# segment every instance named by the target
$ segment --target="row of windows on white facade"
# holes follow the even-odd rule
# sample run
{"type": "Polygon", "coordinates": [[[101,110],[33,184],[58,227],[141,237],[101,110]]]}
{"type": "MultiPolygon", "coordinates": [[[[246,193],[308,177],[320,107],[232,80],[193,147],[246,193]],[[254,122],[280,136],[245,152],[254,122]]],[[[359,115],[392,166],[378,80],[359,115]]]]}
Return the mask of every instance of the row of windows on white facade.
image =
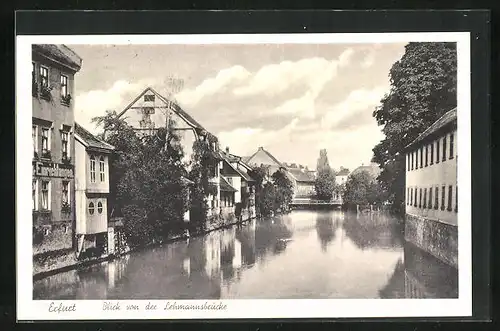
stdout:
{"type": "MultiPolygon", "coordinates": [[[[94,183],[95,181],[96,183],[96,169],[97,157],[91,154],[90,159],[90,181],[94,183]]],[[[103,156],[100,156],[98,160],[99,164],[99,176],[100,182],[104,182],[105,180],[105,160],[103,156]]]]}
{"type": "MultiPolygon", "coordinates": [[[[38,153],[40,147],[39,144],[39,135],[40,133],[41,145],[41,149],[42,157],[48,157],[48,155],[51,151],[51,128],[41,127],[41,130],[39,132],[39,127],[36,125],[32,125],[32,139],[33,149],[35,153],[38,153]]],[[[65,160],[70,158],[70,133],[66,131],[60,131],[61,139],[61,147],[62,159],[65,160]]]]}
{"type": "Polygon", "coordinates": [[[416,169],[426,167],[435,163],[437,164],[441,161],[444,162],[448,159],[453,159],[455,154],[454,153],[454,134],[452,133],[441,138],[436,140],[436,141],[421,147],[411,153],[407,154],[407,171],[416,170],[416,169]],[[449,140],[449,146],[446,145],[449,140]]]}
{"type": "MultiPolygon", "coordinates": [[[[32,210],[38,210],[51,211],[51,200],[52,182],[49,180],[45,180],[33,179],[32,184],[32,210]],[[41,200],[40,202],[39,196],[41,194],[41,200]],[[41,205],[38,204],[41,202],[41,205]]],[[[62,181],[61,204],[64,207],[70,208],[70,181],[62,181]]]]}
{"type": "MultiPolygon", "coordinates": [[[[32,61],[32,84],[35,85],[39,80],[40,84],[40,87],[45,88],[49,88],[50,84],[49,83],[49,67],[44,66],[40,64],[38,74],[36,68],[36,63],[32,61]]],[[[69,80],[67,75],[60,73],[60,92],[62,97],[67,97],[69,94],[69,86],[68,84],[69,80]]]]}
{"type": "Polygon", "coordinates": [[[453,190],[455,195],[454,204],[455,202],[454,211],[458,212],[458,188],[456,185],[454,190],[452,185],[447,186],[443,185],[440,190],[439,186],[426,188],[411,187],[407,188],[406,200],[406,204],[418,208],[429,209],[453,211],[453,190]]]}

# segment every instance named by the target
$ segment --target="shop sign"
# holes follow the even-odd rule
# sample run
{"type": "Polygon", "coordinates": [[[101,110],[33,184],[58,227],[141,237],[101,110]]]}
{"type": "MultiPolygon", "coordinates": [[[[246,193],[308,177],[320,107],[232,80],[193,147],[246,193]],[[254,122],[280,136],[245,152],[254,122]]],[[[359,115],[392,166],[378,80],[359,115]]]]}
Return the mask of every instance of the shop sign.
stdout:
{"type": "Polygon", "coordinates": [[[73,171],[73,167],[69,165],[55,163],[35,162],[33,165],[33,175],[36,176],[52,177],[61,178],[74,178],[73,171]]]}

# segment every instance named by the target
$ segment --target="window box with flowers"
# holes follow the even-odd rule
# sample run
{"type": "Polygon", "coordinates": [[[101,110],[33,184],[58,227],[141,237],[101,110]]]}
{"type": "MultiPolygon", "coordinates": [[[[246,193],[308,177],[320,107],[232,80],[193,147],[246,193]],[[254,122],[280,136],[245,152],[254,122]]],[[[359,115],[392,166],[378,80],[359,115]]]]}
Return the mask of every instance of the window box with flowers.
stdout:
{"type": "Polygon", "coordinates": [[[42,209],[43,210],[39,210],[33,211],[33,222],[35,223],[39,223],[46,224],[52,221],[52,213],[50,210],[46,210],[42,209]]]}
{"type": "Polygon", "coordinates": [[[33,158],[35,159],[39,159],[39,155],[37,151],[34,151],[33,158]]]}
{"type": "Polygon", "coordinates": [[[42,84],[40,91],[40,97],[43,99],[48,101],[52,101],[52,87],[47,86],[43,85],[42,84]]]}
{"type": "Polygon", "coordinates": [[[68,95],[62,95],[61,98],[61,103],[64,105],[69,106],[71,102],[71,100],[72,98],[70,94],[66,94],[68,95]]]}
{"type": "Polygon", "coordinates": [[[69,203],[67,202],[63,202],[61,208],[61,212],[64,214],[70,214],[71,212],[71,207],[69,203]]]}
{"type": "Polygon", "coordinates": [[[62,159],[62,163],[67,165],[71,164],[71,157],[65,156],[63,156],[62,159]]]}

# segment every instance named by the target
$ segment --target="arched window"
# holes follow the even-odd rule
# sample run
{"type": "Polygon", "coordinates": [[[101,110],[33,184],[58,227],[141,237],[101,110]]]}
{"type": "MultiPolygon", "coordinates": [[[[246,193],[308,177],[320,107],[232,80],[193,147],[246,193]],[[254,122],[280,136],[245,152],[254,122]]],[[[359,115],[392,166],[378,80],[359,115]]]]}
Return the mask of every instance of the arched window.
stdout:
{"type": "Polygon", "coordinates": [[[103,208],[102,202],[100,200],[97,204],[97,210],[99,214],[102,214],[103,208]]]}
{"type": "Polygon", "coordinates": [[[105,165],[104,158],[102,155],[99,160],[99,167],[100,177],[100,181],[103,182],[105,181],[105,165]]]}
{"type": "Polygon", "coordinates": [[[94,203],[92,202],[90,202],[88,208],[89,214],[92,215],[94,214],[94,203]]]}
{"type": "Polygon", "coordinates": [[[95,182],[96,180],[96,162],[95,157],[96,156],[92,155],[90,157],[90,178],[91,182],[95,182]]]}

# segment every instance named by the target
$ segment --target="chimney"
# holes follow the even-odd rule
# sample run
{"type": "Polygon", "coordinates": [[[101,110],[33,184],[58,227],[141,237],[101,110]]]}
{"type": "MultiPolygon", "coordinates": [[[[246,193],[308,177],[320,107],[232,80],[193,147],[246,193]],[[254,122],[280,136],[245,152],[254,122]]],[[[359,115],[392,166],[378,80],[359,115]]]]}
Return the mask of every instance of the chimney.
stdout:
{"type": "Polygon", "coordinates": [[[257,149],[262,150],[263,150],[263,147],[262,146],[257,149]]]}
{"type": "Polygon", "coordinates": [[[230,151],[228,146],[227,148],[226,146],[226,153],[229,154],[229,150],[230,151]]]}

